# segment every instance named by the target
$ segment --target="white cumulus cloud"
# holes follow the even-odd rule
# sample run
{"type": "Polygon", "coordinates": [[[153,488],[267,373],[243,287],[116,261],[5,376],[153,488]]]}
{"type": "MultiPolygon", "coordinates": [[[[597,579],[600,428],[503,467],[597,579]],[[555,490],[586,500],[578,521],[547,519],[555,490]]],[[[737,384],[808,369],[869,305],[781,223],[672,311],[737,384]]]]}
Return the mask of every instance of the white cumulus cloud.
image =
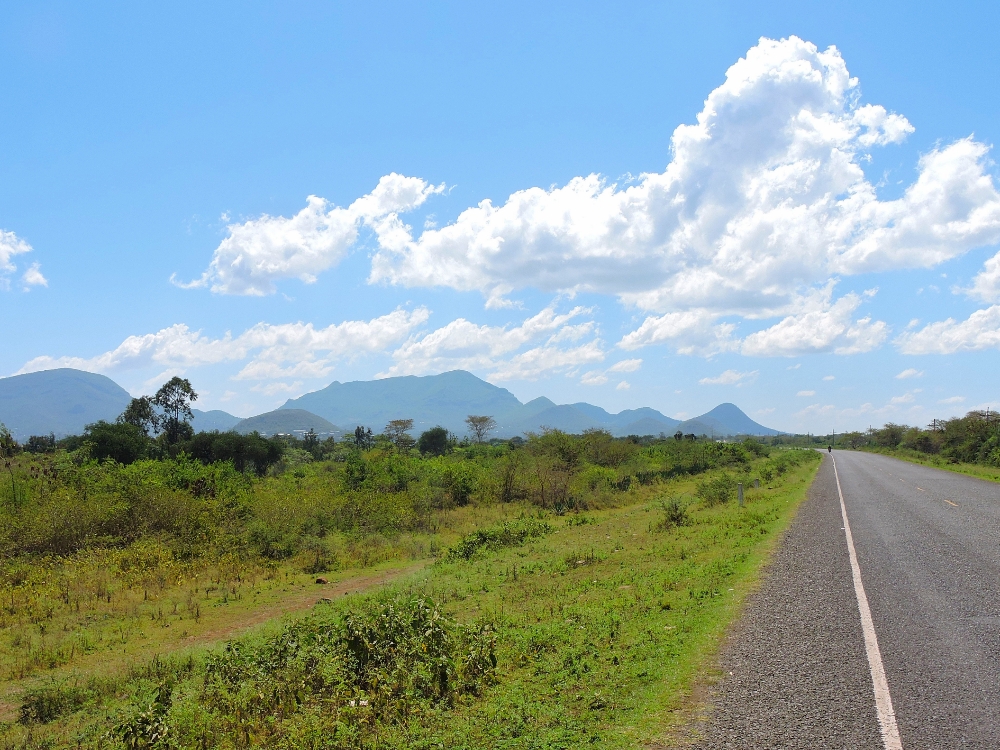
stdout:
{"type": "Polygon", "coordinates": [[[983,268],[974,278],[971,288],[955,290],[965,293],[972,297],[987,303],[1000,302],[1000,252],[985,261],[983,268]]]}
{"type": "Polygon", "coordinates": [[[894,342],[902,353],[914,355],[927,354],[951,354],[962,351],[978,351],[986,349],[1000,348],[1000,305],[994,305],[988,308],[973,312],[965,321],[957,321],[952,318],[937,322],[931,323],[920,329],[904,332],[894,342]]]}
{"type": "MultiPolygon", "coordinates": [[[[697,326],[709,349],[724,347],[725,336],[708,313],[769,317],[787,314],[804,287],[825,284],[834,276],[908,267],[929,267],[1000,238],[1000,196],[987,170],[987,146],[970,138],[943,145],[920,157],[917,177],[896,200],[882,200],[862,169],[871,149],[902,141],[913,129],[906,119],[875,104],[858,104],[858,86],[836,47],[824,51],[794,36],[780,41],[763,39],[727,71],[725,82],[710,93],[695,123],[674,129],[670,162],[662,173],[645,174],[625,188],[595,175],[576,177],[561,187],[521,189],[498,206],[487,200],[465,210],[452,223],[415,234],[394,216],[375,227],[380,241],[369,280],[412,286],[438,286],[481,291],[494,305],[514,289],[530,287],[548,291],[587,290],[617,295],[622,301],[660,314],[700,311],[697,326]]],[[[749,347],[757,352],[766,341],[780,345],[773,353],[822,350],[865,351],[884,340],[884,326],[858,321],[816,342],[784,329],[756,339],[749,347]]],[[[672,319],[656,318],[622,342],[626,348],[665,341],[700,349],[671,332],[672,319]]]]}
{"type": "MultiPolygon", "coordinates": [[[[13,232],[0,229],[0,290],[8,290],[10,286],[10,277],[17,272],[18,268],[14,260],[15,256],[26,254],[32,251],[32,246],[13,232]]],[[[42,274],[38,262],[31,264],[22,275],[25,290],[38,285],[47,286],[47,281],[42,274]]]]}
{"type": "Polygon", "coordinates": [[[718,322],[718,315],[704,308],[647,317],[638,329],[626,334],[617,345],[626,350],[634,350],[645,346],[667,343],[672,345],[678,353],[708,356],[739,348],[740,342],[732,336],[736,328],[735,324],[726,322],[718,322]]]}
{"type": "Polygon", "coordinates": [[[832,284],[825,289],[800,300],[800,310],[767,329],[750,334],[742,342],[741,353],[752,356],[795,356],[807,353],[832,351],[838,354],[855,354],[879,348],[888,335],[888,327],[883,321],[873,321],[870,316],[854,319],[854,313],[862,303],[862,297],[852,292],[831,303],[832,284]]]}
{"type": "Polygon", "coordinates": [[[923,372],[914,368],[907,368],[899,373],[894,377],[897,379],[907,379],[921,377],[923,374],[923,372]]]}
{"type": "Polygon", "coordinates": [[[210,266],[199,279],[180,286],[191,287],[209,287],[215,293],[265,296],[276,291],[275,281],[284,278],[297,278],[307,283],[315,282],[319,274],[340,262],[357,239],[360,225],[382,226],[381,232],[391,234],[395,213],[411,210],[420,205],[431,195],[442,191],[444,186],[433,186],[421,179],[392,173],[381,178],[375,189],[345,208],[332,205],[322,197],[308,196],[306,207],[291,217],[265,215],[242,223],[229,224],[227,236],[216,249],[210,266]]]}
{"type": "Polygon", "coordinates": [[[557,313],[552,305],[514,327],[478,325],[462,317],[430,332],[415,334],[393,352],[394,365],[379,376],[392,376],[438,372],[455,369],[485,371],[490,380],[499,381],[525,379],[532,380],[549,373],[571,371],[577,367],[603,361],[606,355],[594,331],[594,321],[577,322],[592,311],[583,307],[576,307],[565,313],[557,313]]]}

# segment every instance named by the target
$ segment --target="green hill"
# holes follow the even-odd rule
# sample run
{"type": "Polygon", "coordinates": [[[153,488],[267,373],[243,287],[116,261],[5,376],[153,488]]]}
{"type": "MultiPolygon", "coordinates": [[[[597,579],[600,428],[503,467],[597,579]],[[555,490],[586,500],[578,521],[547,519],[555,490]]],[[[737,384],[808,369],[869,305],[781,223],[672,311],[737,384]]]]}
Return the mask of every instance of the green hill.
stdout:
{"type": "Polygon", "coordinates": [[[673,433],[677,430],[721,436],[743,434],[778,434],[775,430],[760,426],[732,404],[722,404],[706,414],[683,423],[649,407],[625,410],[615,415],[586,402],[558,405],[544,396],[523,404],[511,393],[464,371],[451,371],[439,375],[390,378],[371,381],[335,382],[325,388],[288,401],[278,410],[305,409],[349,430],[358,424],[379,431],[392,419],[414,419],[414,435],[438,424],[458,435],[466,434],[465,418],[470,414],[491,415],[498,421],[495,436],[508,437],[551,427],[576,434],[590,428],[605,429],[616,435],[673,433]]]}
{"type": "Polygon", "coordinates": [[[100,420],[113,421],[127,406],[131,398],[128,392],[106,376],[68,368],[62,368],[0,378],[0,419],[18,440],[24,440],[31,435],[45,435],[53,433],[58,437],[82,432],[85,425],[100,420]]]}

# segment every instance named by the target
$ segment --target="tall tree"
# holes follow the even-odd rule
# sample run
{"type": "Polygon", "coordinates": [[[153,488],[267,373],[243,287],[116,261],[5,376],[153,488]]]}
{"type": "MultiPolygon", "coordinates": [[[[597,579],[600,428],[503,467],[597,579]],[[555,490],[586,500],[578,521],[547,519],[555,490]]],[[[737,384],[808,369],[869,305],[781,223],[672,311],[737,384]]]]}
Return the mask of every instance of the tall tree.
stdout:
{"type": "Polygon", "coordinates": [[[373,437],[372,430],[361,426],[357,426],[354,432],[354,442],[356,447],[360,450],[367,450],[371,448],[373,444],[373,437]]]}
{"type": "Polygon", "coordinates": [[[407,432],[413,429],[414,420],[410,419],[396,419],[389,422],[386,426],[384,433],[395,446],[399,450],[403,451],[408,450],[413,447],[415,440],[407,432]]]}
{"type": "Polygon", "coordinates": [[[497,426],[495,419],[491,416],[485,416],[469,415],[465,421],[469,428],[472,438],[475,443],[485,443],[489,435],[497,426]]]}
{"type": "Polygon", "coordinates": [[[189,423],[193,416],[190,404],[199,398],[188,380],[175,376],[158,390],[153,399],[153,404],[159,408],[163,413],[161,429],[169,445],[173,445],[184,439],[188,438],[194,433],[189,423]]]}
{"type": "Polygon", "coordinates": [[[156,411],[153,398],[146,396],[132,399],[124,411],[116,420],[120,424],[129,424],[141,429],[147,434],[155,434],[159,432],[160,426],[160,417],[156,411]]]}

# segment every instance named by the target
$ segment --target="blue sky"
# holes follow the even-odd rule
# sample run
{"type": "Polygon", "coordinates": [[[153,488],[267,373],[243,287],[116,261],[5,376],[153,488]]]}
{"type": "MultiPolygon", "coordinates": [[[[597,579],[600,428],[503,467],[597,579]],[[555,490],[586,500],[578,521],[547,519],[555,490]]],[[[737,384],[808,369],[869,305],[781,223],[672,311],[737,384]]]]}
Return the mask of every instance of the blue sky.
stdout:
{"type": "Polygon", "coordinates": [[[1000,197],[993,147],[998,139],[998,10],[993,4],[805,3],[537,4],[195,4],[145,5],[5,3],[0,13],[0,313],[4,322],[0,375],[68,365],[105,373],[138,396],[174,373],[188,376],[202,396],[197,405],[248,416],[330,382],[467,368],[525,399],[545,394],[558,402],[589,401],[613,410],[648,405],[674,416],[692,416],[730,400],[763,424],[789,430],[827,432],[895,421],[918,424],[1000,402],[995,373],[1000,360],[1000,197]]]}

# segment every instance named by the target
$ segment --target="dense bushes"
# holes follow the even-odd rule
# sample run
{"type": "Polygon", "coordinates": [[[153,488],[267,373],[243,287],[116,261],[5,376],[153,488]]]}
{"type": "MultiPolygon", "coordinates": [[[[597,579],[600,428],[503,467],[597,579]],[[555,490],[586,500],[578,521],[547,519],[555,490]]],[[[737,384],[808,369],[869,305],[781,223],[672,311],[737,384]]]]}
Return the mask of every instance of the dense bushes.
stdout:
{"type": "Polygon", "coordinates": [[[119,740],[131,746],[154,746],[153,734],[170,737],[177,746],[215,746],[225,738],[239,738],[255,746],[299,746],[299,738],[285,734],[299,721],[323,735],[323,748],[362,748],[405,727],[413,716],[447,708],[466,695],[477,695],[493,681],[497,664],[495,631],[487,622],[462,627],[446,616],[435,602],[416,595],[371,600],[342,616],[319,611],[261,642],[237,641],[208,657],[199,691],[173,691],[168,681],[149,694],[136,696],[134,711],[115,730],[119,740]]]}
{"type": "MultiPolygon", "coordinates": [[[[632,489],[720,467],[733,474],[745,473],[753,459],[770,454],[767,447],[753,441],[732,444],[668,439],[641,442],[594,430],[578,437],[553,430],[518,442],[453,446],[446,455],[399,449],[383,441],[364,451],[348,443],[293,442],[231,433],[201,433],[177,445],[175,457],[137,458],[129,440],[155,447],[154,441],[134,433],[139,428],[127,423],[92,425],[74,452],[22,453],[13,460],[8,482],[0,483],[0,547],[8,554],[66,554],[83,548],[120,547],[148,537],[159,537],[181,560],[223,550],[275,560],[310,551],[313,568],[337,557],[328,539],[334,532],[359,538],[430,529],[434,512],[467,505],[525,501],[557,513],[613,505],[632,489]],[[329,460],[314,461],[307,446],[329,460]]],[[[767,461],[761,478],[781,473],[790,451],[778,451],[767,461]]],[[[732,495],[732,486],[706,486],[705,502],[722,502],[732,495]]]]}
{"type": "Polygon", "coordinates": [[[838,436],[838,444],[853,448],[871,448],[911,450],[930,455],[939,455],[953,462],[972,463],[1000,467],[1000,416],[995,412],[977,410],[969,412],[964,416],[948,420],[935,420],[925,429],[889,423],[880,428],[866,433],[854,432],[838,436]]]}

